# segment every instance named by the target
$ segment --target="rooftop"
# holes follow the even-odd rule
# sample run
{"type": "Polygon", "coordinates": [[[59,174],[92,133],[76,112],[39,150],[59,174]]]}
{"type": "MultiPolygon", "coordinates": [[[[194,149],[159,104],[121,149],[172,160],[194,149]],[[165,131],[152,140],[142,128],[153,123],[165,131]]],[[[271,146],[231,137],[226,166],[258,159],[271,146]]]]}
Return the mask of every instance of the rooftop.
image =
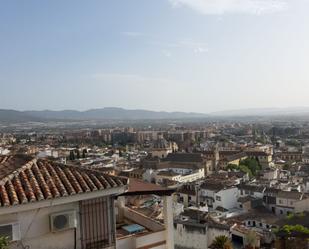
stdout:
{"type": "Polygon", "coordinates": [[[172,154],[168,154],[168,156],[163,160],[165,161],[182,162],[192,162],[196,163],[203,162],[203,159],[201,154],[199,153],[170,153],[172,154]]]}
{"type": "Polygon", "coordinates": [[[152,194],[160,196],[168,195],[168,196],[175,192],[174,191],[174,190],[159,186],[159,185],[154,184],[146,182],[145,181],[133,178],[130,178],[128,182],[128,191],[122,195],[150,195],[152,194]]]}
{"type": "Polygon", "coordinates": [[[12,206],[29,203],[56,198],[71,196],[89,192],[93,192],[122,186],[124,186],[128,183],[126,179],[112,176],[96,171],[58,164],[53,163],[47,160],[37,160],[31,157],[18,156],[4,157],[0,157],[0,206],[12,206]]]}

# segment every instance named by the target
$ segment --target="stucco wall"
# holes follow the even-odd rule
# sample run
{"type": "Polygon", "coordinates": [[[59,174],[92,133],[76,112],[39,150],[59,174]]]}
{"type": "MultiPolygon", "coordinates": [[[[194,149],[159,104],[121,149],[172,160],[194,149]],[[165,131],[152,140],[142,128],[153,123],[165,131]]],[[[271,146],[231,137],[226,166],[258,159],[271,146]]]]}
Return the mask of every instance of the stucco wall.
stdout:
{"type": "Polygon", "coordinates": [[[217,236],[219,236],[223,235],[229,237],[230,237],[230,235],[229,230],[225,230],[213,228],[209,228],[207,231],[207,238],[208,246],[210,246],[213,242],[217,236]]]}
{"type": "MultiPolygon", "coordinates": [[[[4,224],[18,222],[20,225],[21,238],[22,238],[20,242],[13,242],[11,246],[12,249],[19,249],[23,248],[20,243],[21,241],[24,246],[29,246],[30,249],[63,249],[74,248],[74,229],[69,230],[55,233],[50,232],[50,222],[49,218],[50,214],[65,211],[71,210],[75,210],[78,215],[79,207],[78,202],[74,202],[74,203],[43,208],[22,212],[12,214],[0,215],[0,224],[4,224]]],[[[76,232],[77,242],[77,249],[81,248],[80,247],[80,231],[78,227],[76,232]]],[[[77,225],[79,225],[79,218],[77,214],[77,225]]]]}
{"type": "Polygon", "coordinates": [[[227,189],[220,191],[219,192],[215,194],[215,198],[214,207],[212,208],[216,209],[218,206],[228,209],[237,207],[238,191],[238,189],[236,188],[229,188],[231,189],[227,189]],[[219,200],[216,198],[217,196],[221,198],[221,200],[219,200]]]}
{"type": "Polygon", "coordinates": [[[205,249],[207,244],[207,236],[205,232],[201,229],[200,230],[194,229],[187,229],[184,225],[180,224],[176,224],[178,225],[174,229],[175,248],[205,249]]]}

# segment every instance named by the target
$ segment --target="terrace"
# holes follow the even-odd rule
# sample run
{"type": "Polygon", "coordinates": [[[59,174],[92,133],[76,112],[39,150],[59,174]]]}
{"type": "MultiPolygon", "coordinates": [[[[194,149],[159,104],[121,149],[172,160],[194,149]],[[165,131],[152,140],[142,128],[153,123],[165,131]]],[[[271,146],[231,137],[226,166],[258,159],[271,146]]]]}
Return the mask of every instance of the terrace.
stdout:
{"type": "Polygon", "coordinates": [[[172,209],[172,201],[171,197],[172,191],[153,184],[145,183],[135,179],[129,179],[129,190],[122,196],[118,197],[116,207],[117,211],[116,238],[116,249],[124,249],[145,248],[170,249],[174,248],[173,241],[173,230],[172,226],[173,222],[172,209]],[[145,200],[149,200],[149,196],[161,196],[164,204],[158,207],[159,210],[152,210],[148,207],[141,207],[138,205],[130,205],[128,200],[133,197],[139,196],[145,200]],[[162,220],[160,211],[163,211],[162,220]]]}

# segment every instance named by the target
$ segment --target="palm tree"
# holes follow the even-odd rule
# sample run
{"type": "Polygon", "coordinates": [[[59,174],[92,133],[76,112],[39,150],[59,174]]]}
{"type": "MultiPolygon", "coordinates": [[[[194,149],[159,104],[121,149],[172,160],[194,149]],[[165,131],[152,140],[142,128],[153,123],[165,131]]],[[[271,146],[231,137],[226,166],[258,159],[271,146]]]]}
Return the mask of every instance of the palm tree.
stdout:
{"type": "Polygon", "coordinates": [[[217,236],[211,245],[211,248],[216,249],[233,249],[232,246],[231,242],[227,236],[221,235],[222,236],[217,236]]]}

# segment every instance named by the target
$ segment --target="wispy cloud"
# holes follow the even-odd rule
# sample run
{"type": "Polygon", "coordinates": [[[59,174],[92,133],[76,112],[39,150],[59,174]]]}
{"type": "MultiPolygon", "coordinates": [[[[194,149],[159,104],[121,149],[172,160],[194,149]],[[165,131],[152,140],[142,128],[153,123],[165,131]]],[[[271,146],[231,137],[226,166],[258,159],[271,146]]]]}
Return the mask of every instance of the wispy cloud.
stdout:
{"type": "Polygon", "coordinates": [[[190,49],[195,53],[203,53],[208,52],[208,47],[207,43],[202,42],[198,42],[191,40],[184,40],[177,43],[180,45],[178,46],[190,49]]]}
{"type": "Polygon", "coordinates": [[[229,13],[243,13],[254,14],[258,15],[263,14],[272,13],[285,10],[288,6],[287,0],[167,0],[175,7],[188,7],[199,12],[203,14],[210,15],[222,14],[229,13]]]}
{"type": "Polygon", "coordinates": [[[166,57],[171,57],[172,55],[172,53],[168,50],[162,50],[162,54],[166,57]]]}
{"type": "Polygon", "coordinates": [[[121,34],[125,36],[132,37],[139,37],[146,36],[144,34],[139,32],[126,31],[121,33],[121,34]]]}
{"type": "Polygon", "coordinates": [[[171,53],[168,49],[173,49],[177,48],[194,52],[195,53],[205,53],[209,51],[207,43],[203,42],[200,42],[192,40],[186,39],[187,40],[183,40],[172,42],[167,42],[155,40],[150,41],[151,44],[165,48],[163,51],[168,51],[171,53]]]}
{"type": "Polygon", "coordinates": [[[138,32],[131,32],[126,31],[128,32],[123,32],[120,34],[127,36],[127,37],[143,39],[143,40],[152,45],[159,46],[161,49],[163,55],[167,57],[171,57],[172,55],[171,49],[179,48],[191,51],[195,53],[203,53],[208,52],[208,47],[207,43],[193,40],[191,39],[184,39],[177,41],[162,41],[160,38],[150,34],[146,34],[138,32]]]}
{"type": "Polygon", "coordinates": [[[164,85],[173,83],[177,82],[173,79],[156,77],[146,76],[138,74],[134,74],[116,73],[96,73],[92,75],[91,74],[91,78],[95,80],[100,81],[111,83],[138,84],[151,84],[149,85],[156,84],[160,84],[164,85]]]}

